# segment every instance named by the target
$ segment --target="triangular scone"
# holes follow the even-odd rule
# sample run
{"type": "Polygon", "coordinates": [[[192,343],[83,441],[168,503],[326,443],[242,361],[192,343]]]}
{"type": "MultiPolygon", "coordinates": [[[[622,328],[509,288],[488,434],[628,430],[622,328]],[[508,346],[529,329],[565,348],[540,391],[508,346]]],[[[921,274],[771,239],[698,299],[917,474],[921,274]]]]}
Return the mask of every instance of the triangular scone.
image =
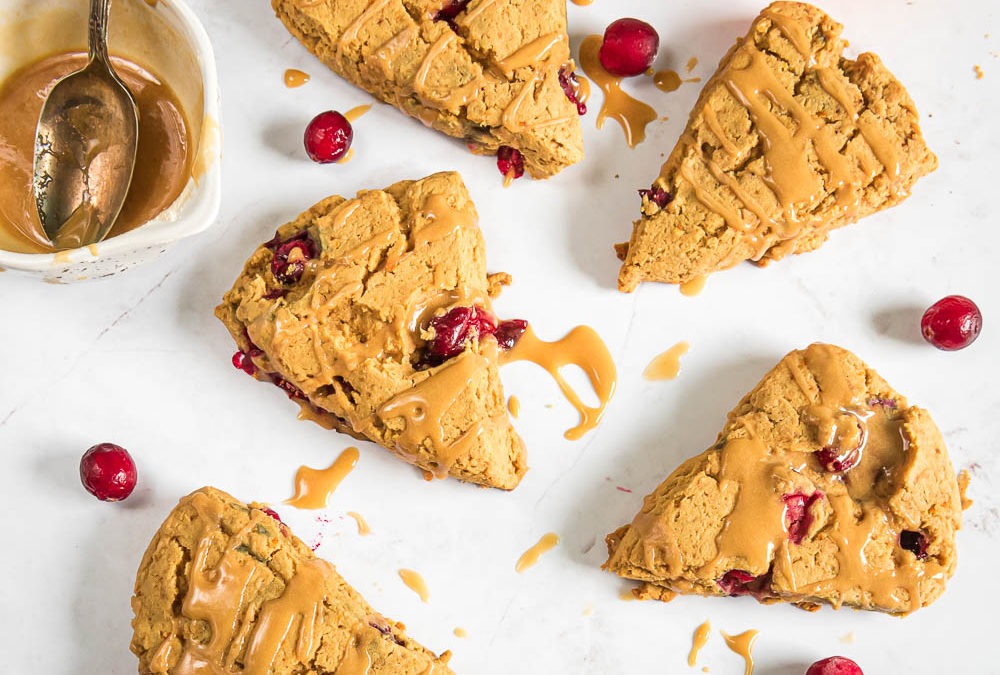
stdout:
{"type": "Polygon", "coordinates": [[[721,596],[751,594],[763,602],[786,601],[811,609],[822,603],[904,614],[928,605],[941,594],[956,565],[955,534],[961,521],[959,485],[940,433],[926,411],[912,406],[851,352],[830,345],[817,344],[788,354],[732,411],[716,445],[684,463],[649,496],[632,522],[607,537],[610,556],[604,567],[623,577],[643,581],[640,595],[668,600],[678,593],[721,596]]]}
{"type": "Polygon", "coordinates": [[[632,291],[642,281],[682,283],[750,259],[759,263],[818,248],[831,230],[905,200],[917,179],[935,169],[938,161],[923,141],[913,100],[875,54],[865,53],[853,61],[841,57],[847,42],[839,38],[842,27],[817,8],[804,3],[774,2],[757,17],[748,34],[729,51],[701,93],[681,137],[643,201],[641,219],[635,222],[630,242],[616,246],[624,263],[619,274],[619,290],[632,291]]]}
{"type": "Polygon", "coordinates": [[[207,486],[182,499],[159,529],[147,549],[138,570],[132,605],[134,616],[131,649],[139,658],[139,673],[208,673],[311,674],[360,673],[395,675],[450,675],[447,652],[440,658],[408,637],[400,625],[381,616],[336,572],[334,566],[318,557],[285,526],[255,505],[246,505],[221,491],[207,486]]]}
{"type": "Polygon", "coordinates": [[[502,145],[514,148],[524,156],[525,169],[535,178],[546,178],[583,159],[583,148],[577,103],[571,100],[574,66],[568,46],[565,0],[310,0],[272,0],[273,9],[289,31],[325,64],[346,79],[433,128],[464,141],[474,153],[495,154],[502,145]]]}
{"type": "Polygon", "coordinates": [[[275,382],[302,405],[305,414],[344,432],[379,443],[423,470],[493,487],[514,489],[526,469],[524,445],[510,423],[498,370],[498,340],[473,333],[457,347],[458,354],[442,363],[426,358],[428,340],[434,337],[431,320],[457,308],[472,308],[494,322],[489,299],[509,277],[502,274],[487,276],[485,245],[474,206],[458,173],[441,173],[416,181],[402,181],[383,190],[362,191],[353,200],[337,196],[325,199],[278,230],[275,238],[257,249],[216,312],[241,348],[233,361],[260,379],[275,382]]]}

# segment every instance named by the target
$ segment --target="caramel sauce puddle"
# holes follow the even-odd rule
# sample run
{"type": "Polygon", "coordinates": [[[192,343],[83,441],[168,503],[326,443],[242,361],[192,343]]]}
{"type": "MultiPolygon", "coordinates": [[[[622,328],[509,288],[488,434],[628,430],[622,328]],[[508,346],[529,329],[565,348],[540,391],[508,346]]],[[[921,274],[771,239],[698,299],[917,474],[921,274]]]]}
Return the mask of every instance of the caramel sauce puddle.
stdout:
{"type": "Polygon", "coordinates": [[[359,456],[358,448],[350,447],[343,451],[328,469],[315,469],[305,466],[301,466],[296,473],[296,482],[295,495],[284,502],[296,508],[313,510],[325,508],[329,497],[352,470],[356,466],[359,456]]]}

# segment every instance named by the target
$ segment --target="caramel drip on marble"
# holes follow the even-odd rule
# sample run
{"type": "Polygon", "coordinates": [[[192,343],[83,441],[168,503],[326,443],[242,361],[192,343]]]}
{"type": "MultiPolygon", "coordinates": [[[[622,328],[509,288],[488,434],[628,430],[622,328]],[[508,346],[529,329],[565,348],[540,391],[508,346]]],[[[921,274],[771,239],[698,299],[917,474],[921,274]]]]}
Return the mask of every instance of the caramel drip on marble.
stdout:
{"type": "Polygon", "coordinates": [[[596,122],[598,129],[602,128],[605,120],[610,117],[620,124],[625,135],[626,144],[633,148],[644,140],[646,126],[658,118],[655,109],[627,94],[621,88],[621,78],[616,77],[607,72],[600,63],[598,54],[602,40],[601,35],[589,35],[583,41],[580,48],[580,64],[586,74],[604,92],[604,100],[596,122]]]}
{"type": "Polygon", "coordinates": [[[698,656],[701,650],[707,643],[710,635],[711,625],[709,621],[705,621],[696,628],[692,640],[692,646],[689,653],[687,661],[689,666],[694,667],[696,664],[698,656]]]}
{"type": "Polygon", "coordinates": [[[413,570],[407,569],[400,569],[398,572],[399,576],[405,585],[417,594],[420,598],[422,602],[427,603],[429,599],[429,590],[424,579],[420,574],[413,570]]]}
{"type": "Polygon", "coordinates": [[[689,349],[689,345],[685,340],[676,344],[666,351],[660,354],[652,360],[643,373],[644,378],[651,381],[666,380],[671,380],[676,378],[680,371],[680,359],[689,349]]]}
{"type": "Polygon", "coordinates": [[[745,660],[745,668],[744,675],[753,675],[754,663],[752,656],[752,651],[756,640],[759,634],[758,630],[750,630],[739,634],[732,636],[720,631],[724,638],[727,646],[730,650],[739,655],[745,660]]]}
{"type": "Polygon", "coordinates": [[[469,636],[466,630],[460,627],[456,627],[453,631],[453,634],[458,638],[465,638],[469,636]]]}
{"type": "Polygon", "coordinates": [[[350,511],[346,514],[356,522],[359,536],[367,536],[371,534],[371,530],[367,522],[361,514],[353,511],[350,511]]]}
{"type": "Polygon", "coordinates": [[[560,539],[557,534],[550,532],[542,536],[538,542],[522,554],[515,565],[515,570],[519,573],[523,572],[536,564],[542,555],[558,545],[560,539]]]}
{"type": "Polygon", "coordinates": [[[352,108],[345,113],[344,116],[349,122],[353,123],[372,108],[372,104],[364,104],[352,108]]]}
{"type": "Polygon", "coordinates": [[[707,276],[703,275],[700,275],[680,284],[679,289],[682,295],[689,297],[698,296],[703,290],[707,281],[707,276]]]}
{"type": "Polygon", "coordinates": [[[676,71],[667,69],[656,71],[653,75],[654,85],[662,91],[670,93],[677,90],[682,85],[682,79],[676,71]]]}
{"type": "Polygon", "coordinates": [[[687,73],[691,73],[697,65],[699,61],[697,57],[692,56],[687,62],[685,68],[687,73]]]}
{"type": "Polygon", "coordinates": [[[329,468],[318,470],[305,466],[301,466],[296,473],[296,486],[294,496],[284,502],[294,507],[301,509],[325,509],[329,497],[357,464],[359,453],[357,448],[351,447],[343,451],[329,468]]]}
{"type": "Polygon", "coordinates": [[[412,461],[420,460],[419,452],[429,440],[433,452],[431,461],[437,465],[430,467],[438,477],[444,477],[457,459],[467,452],[483,430],[486,423],[494,423],[493,419],[479,421],[457,438],[450,440],[446,439],[445,419],[448,412],[472,383],[489,365],[489,359],[472,351],[466,351],[411,388],[397,395],[381,406],[377,415],[386,423],[400,417],[405,424],[395,440],[397,452],[412,461]]]}
{"type": "Polygon", "coordinates": [[[616,368],[608,349],[597,333],[589,326],[578,326],[563,338],[554,342],[540,341],[530,326],[511,350],[501,356],[501,363],[511,363],[519,361],[529,361],[545,369],[556,382],[564,396],[579,413],[581,420],[579,424],[565,432],[565,438],[576,441],[599,424],[614,393],[616,384],[616,368]],[[599,402],[598,407],[586,406],[560,373],[561,368],[568,365],[575,365],[581,368],[587,376],[599,402]]]}
{"type": "Polygon", "coordinates": [[[302,86],[310,81],[310,75],[303,71],[290,68],[285,70],[283,78],[284,83],[287,88],[296,88],[302,86]]]}
{"type": "Polygon", "coordinates": [[[547,60],[559,56],[561,61],[568,60],[568,48],[565,35],[558,33],[551,33],[540,37],[524,45],[511,54],[495,64],[506,78],[510,79],[516,70],[526,67],[534,67],[547,60]],[[557,46],[562,48],[558,50],[558,54],[554,53],[557,46]]]}
{"type": "Polygon", "coordinates": [[[520,401],[517,397],[512,395],[508,400],[508,410],[511,416],[516,419],[519,417],[521,406],[520,401]]]}
{"type": "Polygon", "coordinates": [[[582,6],[587,6],[593,3],[594,0],[571,0],[575,5],[582,6]]]}

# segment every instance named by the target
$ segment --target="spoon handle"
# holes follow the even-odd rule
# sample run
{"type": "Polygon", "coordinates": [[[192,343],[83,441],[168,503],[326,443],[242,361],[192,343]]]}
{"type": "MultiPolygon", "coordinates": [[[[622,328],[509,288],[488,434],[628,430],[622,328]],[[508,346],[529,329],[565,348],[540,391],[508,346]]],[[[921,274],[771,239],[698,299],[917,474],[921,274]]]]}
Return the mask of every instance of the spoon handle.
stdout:
{"type": "Polygon", "coordinates": [[[108,63],[107,38],[110,0],[91,0],[90,6],[89,29],[89,57],[91,62],[96,61],[106,64],[108,63]]]}

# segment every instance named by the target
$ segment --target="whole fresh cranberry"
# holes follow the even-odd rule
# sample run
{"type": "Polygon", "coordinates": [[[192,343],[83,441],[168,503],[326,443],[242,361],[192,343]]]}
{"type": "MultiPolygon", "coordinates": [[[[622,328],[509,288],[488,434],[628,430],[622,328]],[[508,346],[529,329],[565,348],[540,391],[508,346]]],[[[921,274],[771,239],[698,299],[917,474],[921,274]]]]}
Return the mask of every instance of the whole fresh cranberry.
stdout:
{"type": "Polygon", "coordinates": [[[135,464],[131,456],[123,447],[110,443],[100,443],[89,448],[80,459],[80,479],[86,489],[100,500],[113,502],[125,499],[132,493],[137,481],[137,473],[135,464]]]}
{"type": "Polygon", "coordinates": [[[941,299],[926,310],[921,319],[921,331],[924,338],[931,344],[941,350],[952,351],[962,349],[973,343],[980,334],[982,326],[982,315],[977,305],[969,298],[958,295],[951,295],[941,299]]]}
{"type": "Polygon", "coordinates": [[[598,55],[600,62],[604,69],[613,75],[621,77],[637,76],[643,73],[652,65],[659,47],[659,37],[655,29],[647,23],[633,18],[622,18],[611,23],[605,31],[598,55]]]}
{"type": "Polygon", "coordinates": [[[515,148],[508,146],[502,146],[498,149],[497,156],[497,166],[499,171],[505,178],[514,179],[520,178],[524,172],[524,159],[522,154],[515,148]]]}
{"type": "Polygon", "coordinates": [[[579,90],[578,79],[576,73],[564,67],[559,72],[559,81],[562,89],[567,98],[576,106],[578,115],[582,116],[586,114],[587,108],[585,102],[581,101],[579,97],[579,90]]]}
{"type": "Polygon", "coordinates": [[[852,660],[845,657],[837,656],[833,656],[813,663],[807,670],[805,675],[864,675],[859,665],[852,660]]]}
{"type": "Polygon", "coordinates": [[[306,128],[304,136],[305,149],[309,157],[315,162],[324,164],[335,162],[345,156],[351,146],[353,139],[353,129],[351,123],[340,113],[332,110],[321,113],[312,119],[306,128]]]}

